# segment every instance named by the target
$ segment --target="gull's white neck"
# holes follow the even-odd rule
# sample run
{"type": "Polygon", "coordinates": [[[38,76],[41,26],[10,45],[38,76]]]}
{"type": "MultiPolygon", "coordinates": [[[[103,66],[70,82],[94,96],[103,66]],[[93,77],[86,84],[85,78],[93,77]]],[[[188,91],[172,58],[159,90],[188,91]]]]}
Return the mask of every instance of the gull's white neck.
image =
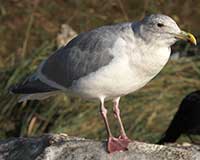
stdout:
{"type": "Polygon", "coordinates": [[[160,72],[160,71],[165,65],[168,61],[170,56],[171,50],[170,46],[166,44],[157,44],[156,42],[154,43],[149,43],[140,39],[139,40],[135,41],[137,45],[134,50],[136,50],[131,54],[130,59],[131,64],[133,67],[133,71],[136,67],[137,68],[137,72],[139,72],[140,76],[141,76],[145,79],[148,77],[152,77],[152,78],[160,72]]]}

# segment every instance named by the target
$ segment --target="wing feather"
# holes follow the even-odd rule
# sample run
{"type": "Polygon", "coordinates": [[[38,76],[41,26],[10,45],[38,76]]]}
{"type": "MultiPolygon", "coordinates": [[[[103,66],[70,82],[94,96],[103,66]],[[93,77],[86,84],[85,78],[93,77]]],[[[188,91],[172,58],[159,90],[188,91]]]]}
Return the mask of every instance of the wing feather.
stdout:
{"type": "Polygon", "coordinates": [[[56,84],[66,88],[70,87],[74,80],[77,80],[91,73],[96,71],[102,67],[108,65],[112,60],[114,56],[110,52],[115,42],[119,36],[120,31],[124,25],[120,24],[121,25],[110,26],[106,26],[81,34],[68,43],[65,47],[59,49],[44,62],[39,71],[42,77],[44,77],[43,81],[49,84],[52,82],[54,88],[56,84]]]}

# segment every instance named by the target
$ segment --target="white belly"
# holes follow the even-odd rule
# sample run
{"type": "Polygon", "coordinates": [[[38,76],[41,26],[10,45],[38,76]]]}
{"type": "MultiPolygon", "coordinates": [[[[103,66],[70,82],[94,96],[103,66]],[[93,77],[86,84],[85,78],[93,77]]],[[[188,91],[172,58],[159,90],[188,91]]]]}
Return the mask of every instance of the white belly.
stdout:
{"type": "Polygon", "coordinates": [[[103,67],[96,72],[92,73],[87,76],[82,78],[74,83],[71,90],[82,97],[89,98],[98,98],[103,96],[107,99],[110,99],[128,94],[137,90],[144,86],[147,83],[154,77],[156,76],[166,63],[169,57],[169,49],[168,52],[157,55],[148,57],[144,58],[145,57],[133,57],[136,63],[131,63],[130,58],[126,55],[120,57],[114,60],[107,66],[103,67]]]}

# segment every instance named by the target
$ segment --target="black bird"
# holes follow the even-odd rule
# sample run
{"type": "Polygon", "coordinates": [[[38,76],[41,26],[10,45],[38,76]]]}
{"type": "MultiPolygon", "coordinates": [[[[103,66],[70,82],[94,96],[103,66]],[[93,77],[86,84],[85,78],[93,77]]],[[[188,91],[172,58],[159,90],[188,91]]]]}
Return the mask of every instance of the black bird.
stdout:
{"type": "Polygon", "coordinates": [[[180,136],[181,134],[185,134],[186,135],[190,138],[193,143],[196,143],[192,140],[191,135],[200,135],[200,90],[197,90],[187,95],[182,101],[179,107],[179,109],[176,113],[168,128],[161,138],[157,144],[172,143],[176,141],[180,136]]]}

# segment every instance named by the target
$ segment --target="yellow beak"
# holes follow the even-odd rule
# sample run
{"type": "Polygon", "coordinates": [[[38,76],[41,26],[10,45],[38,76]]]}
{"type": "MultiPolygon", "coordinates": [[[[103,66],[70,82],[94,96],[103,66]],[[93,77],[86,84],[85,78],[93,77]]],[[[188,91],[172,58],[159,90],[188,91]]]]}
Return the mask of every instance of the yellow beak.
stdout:
{"type": "Polygon", "coordinates": [[[197,44],[196,38],[195,38],[193,34],[183,31],[182,31],[178,34],[176,34],[176,38],[183,40],[189,41],[191,43],[195,45],[197,44]]]}

